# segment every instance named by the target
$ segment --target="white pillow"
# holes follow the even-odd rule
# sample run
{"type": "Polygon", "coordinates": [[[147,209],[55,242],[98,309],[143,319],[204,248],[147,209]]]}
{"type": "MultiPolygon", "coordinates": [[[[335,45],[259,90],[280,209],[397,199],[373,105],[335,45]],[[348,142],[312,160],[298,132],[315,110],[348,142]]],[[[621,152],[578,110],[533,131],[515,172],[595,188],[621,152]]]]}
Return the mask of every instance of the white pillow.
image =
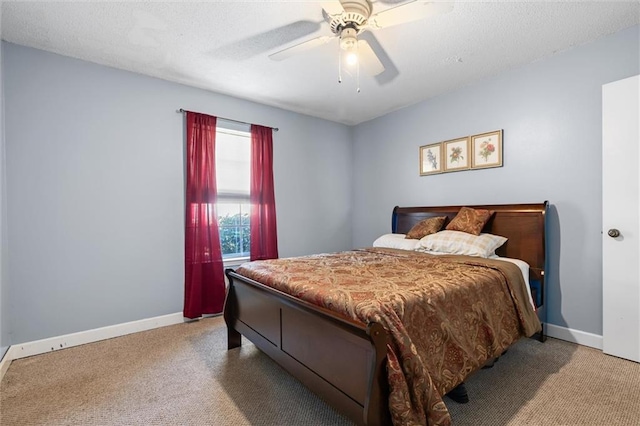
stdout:
{"type": "Polygon", "coordinates": [[[465,232],[444,230],[424,237],[419,242],[419,250],[424,251],[445,252],[451,254],[474,256],[488,258],[495,255],[495,250],[504,244],[508,238],[491,234],[481,234],[477,236],[465,232]]]}
{"type": "Polygon", "coordinates": [[[406,250],[415,250],[418,246],[420,240],[414,239],[406,239],[404,234],[385,234],[378,238],[373,242],[373,247],[378,247],[399,249],[406,250]]]}

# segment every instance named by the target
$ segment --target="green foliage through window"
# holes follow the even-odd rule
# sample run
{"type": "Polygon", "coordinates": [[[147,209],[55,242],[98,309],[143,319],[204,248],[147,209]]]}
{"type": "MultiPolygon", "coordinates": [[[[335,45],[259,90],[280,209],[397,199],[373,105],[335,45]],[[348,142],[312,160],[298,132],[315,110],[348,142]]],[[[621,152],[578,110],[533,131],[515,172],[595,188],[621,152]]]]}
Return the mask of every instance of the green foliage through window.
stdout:
{"type": "Polygon", "coordinates": [[[239,213],[232,215],[228,214],[218,217],[218,221],[222,253],[223,258],[248,257],[250,250],[250,235],[249,212],[243,212],[240,206],[239,213]]]}

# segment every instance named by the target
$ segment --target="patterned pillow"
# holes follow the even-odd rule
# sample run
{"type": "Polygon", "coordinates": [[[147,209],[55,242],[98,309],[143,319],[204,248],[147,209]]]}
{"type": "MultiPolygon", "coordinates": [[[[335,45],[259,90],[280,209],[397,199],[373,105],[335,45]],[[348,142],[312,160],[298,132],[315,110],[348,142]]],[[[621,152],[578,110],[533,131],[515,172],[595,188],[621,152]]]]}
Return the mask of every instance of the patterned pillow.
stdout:
{"type": "Polygon", "coordinates": [[[446,230],[430,235],[426,236],[419,241],[420,251],[428,252],[432,251],[453,254],[475,256],[487,258],[491,257],[495,255],[495,250],[504,244],[508,239],[504,237],[486,233],[477,236],[464,232],[446,230]]]}
{"type": "Polygon", "coordinates": [[[444,223],[446,219],[446,215],[441,217],[435,217],[423,220],[417,224],[413,226],[407,234],[405,238],[410,239],[420,239],[427,235],[433,234],[441,230],[444,223]]]}
{"type": "Polygon", "coordinates": [[[466,232],[475,235],[479,235],[483,227],[488,221],[493,213],[494,212],[488,210],[474,209],[466,207],[462,207],[452,221],[446,226],[446,230],[466,232]]]}

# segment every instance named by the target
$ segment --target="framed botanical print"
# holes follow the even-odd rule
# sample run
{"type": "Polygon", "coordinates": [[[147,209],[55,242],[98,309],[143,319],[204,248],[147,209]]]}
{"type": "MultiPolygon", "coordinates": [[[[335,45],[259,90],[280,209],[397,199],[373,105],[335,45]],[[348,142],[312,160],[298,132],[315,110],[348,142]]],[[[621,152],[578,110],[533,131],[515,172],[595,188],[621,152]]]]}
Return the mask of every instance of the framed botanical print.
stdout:
{"type": "Polygon", "coordinates": [[[501,167],[503,164],[503,145],[502,130],[490,132],[471,136],[471,168],[474,169],[496,167],[501,167]]]}
{"type": "Polygon", "coordinates": [[[425,145],[420,147],[420,175],[422,176],[431,174],[442,173],[444,170],[442,159],[442,143],[434,143],[436,144],[425,145]]]}
{"type": "Polygon", "coordinates": [[[444,161],[443,159],[445,171],[450,171],[465,170],[470,168],[470,154],[469,156],[470,148],[470,137],[465,137],[442,142],[443,147],[444,161]]]}

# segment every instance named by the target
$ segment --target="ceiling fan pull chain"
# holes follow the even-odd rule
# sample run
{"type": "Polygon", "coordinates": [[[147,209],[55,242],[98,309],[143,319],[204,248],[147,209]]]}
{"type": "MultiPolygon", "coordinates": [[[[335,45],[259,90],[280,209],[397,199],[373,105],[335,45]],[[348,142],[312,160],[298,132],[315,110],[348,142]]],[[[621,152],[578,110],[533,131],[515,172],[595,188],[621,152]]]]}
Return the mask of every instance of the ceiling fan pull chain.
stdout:
{"type": "Polygon", "coordinates": [[[338,43],[338,83],[342,83],[341,69],[342,55],[342,49],[340,45],[340,43],[338,43]]]}
{"type": "Polygon", "coordinates": [[[359,47],[357,42],[355,45],[355,53],[357,58],[356,65],[356,77],[357,93],[360,93],[360,64],[359,47]]]}

